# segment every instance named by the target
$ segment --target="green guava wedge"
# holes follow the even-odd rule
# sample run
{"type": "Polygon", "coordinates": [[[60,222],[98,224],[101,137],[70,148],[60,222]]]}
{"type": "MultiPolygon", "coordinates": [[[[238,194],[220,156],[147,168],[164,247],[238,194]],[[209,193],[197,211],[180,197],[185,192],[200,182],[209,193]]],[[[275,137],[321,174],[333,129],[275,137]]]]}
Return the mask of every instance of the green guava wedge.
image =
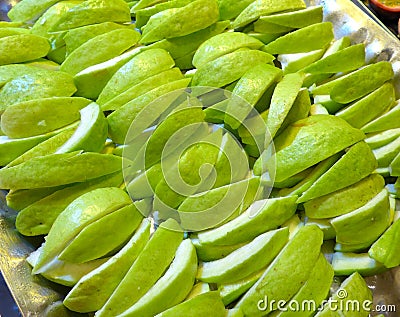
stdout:
{"type": "Polygon", "coordinates": [[[51,227],[58,216],[69,204],[82,195],[97,188],[114,187],[119,187],[123,182],[123,177],[121,171],[107,175],[80,183],[73,184],[70,186],[62,188],[56,187],[54,191],[48,194],[26,206],[18,213],[16,221],[16,226],[21,234],[28,236],[44,235],[48,233],[51,227]]]}
{"type": "Polygon", "coordinates": [[[335,192],[316,198],[310,200],[304,203],[305,212],[308,217],[320,219],[336,217],[347,213],[359,208],[365,204],[378,194],[383,188],[385,184],[383,177],[378,174],[371,174],[358,182],[335,192]]]}
{"type": "Polygon", "coordinates": [[[214,36],[202,43],[196,52],[193,58],[193,65],[197,68],[201,67],[207,63],[218,58],[222,56],[233,52],[241,48],[260,49],[263,45],[263,43],[251,37],[244,33],[238,32],[226,32],[214,36]]]}
{"type": "Polygon", "coordinates": [[[370,242],[372,244],[388,227],[390,223],[390,217],[389,196],[387,190],[385,188],[367,203],[363,206],[349,213],[332,219],[331,222],[336,231],[336,240],[338,243],[349,244],[358,244],[370,242]]]}
{"type": "Polygon", "coordinates": [[[115,73],[104,88],[97,100],[98,105],[102,105],[106,102],[117,96],[132,86],[137,84],[147,78],[174,67],[174,61],[168,53],[167,51],[160,49],[145,50],[134,56],[120,68],[115,73]]]}
{"type": "Polygon", "coordinates": [[[293,11],[306,8],[304,1],[300,0],[275,0],[271,1],[267,0],[257,0],[249,4],[236,18],[233,22],[232,28],[242,27],[258,19],[259,17],[264,16],[273,15],[271,14],[287,11],[293,11]]]}
{"type": "Polygon", "coordinates": [[[371,247],[368,252],[369,256],[377,261],[384,264],[386,268],[391,268],[400,265],[400,258],[398,250],[399,242],[398,244],[399,239],[400,221],[396,220],[385,232],[371,247]]]}
{"type": "Polygon", "coordinates": [[[189,316],[194,317],[200,317],[209,315],[215,317],[225,317],[226,315],[225,307],[221,299],[219,292],[215,291],[211,291],[199,295],[191,299],[185,301],[161,313],[156,315],[156,317],[185,317],[189,316]]]}
{"type": "Polygon", "coordinates": [[[134,316],[141,317],[151,317],[178,304],[183,301],[190,291],[193,286],[197,269],[197,258],[195,250],[189,238],[181,243],[176,252],[174,260],[164,274],[135,304],[121,314],[119,315],[122,317],[134,316]]]}
{"type": "Polygon", "coordinates": [[[38,18],[50,7],[58,2],[58,0],[26,0],[19,2],[8,11],[8,16],[12,22],[30,22],[34,21],[38,18]]]}
{"type": "Polygon", "coordinates": [[[81,3],[72,8],[58,18],[60,19],[53,25],[50,31],[55,32],[68,30],[87,25],[105,22],[130,22],[131,20],[130,10],[128,4],[122,0],[110,0],[106,1],[98,0],[88,0],[81,3]]]}
{"type": "Polygon", "coordinates": [[[170,38],[184,36],[208,27],[218,21],[219,15],[218,4],[216,0],[195,0],[183,7],[167,9],[151,17],[145,27],[142,28],[143,32],[140,42],[144,44],[152,43],[166,38],[170,38]]]}
{"type": "Polygon", "coordinates": [[[233,245],[251,240],[260,234],[277,228],[292,216],[296,209],[296,196],[292,197],[278,198],[256,201],[243,213],[236,218],[216,228],[201,232],[198,235],[199,242],[205,246],[208,245],[233,245]]]}
{"type": "Polygon", "coordinates": [[[48,133],[68,125],[80,119],[79,111],[90,103],[88,99],[76,97],[50,97],[31,100],[11,105],[5,111],[1,117],[1,129],[9,138],[23,138],[48,133]]]}
{"type": "Polygon", "coordinates": [[[332,23],[328,22],[320,22],[322,23],[313,24],[282,36],[271,42],[266,45],[263,50],[271,54],[283,54],[304,53],[325,48],[330,44],[334,37],[332,23]]]}
{"type": "Polygon", "coordinates": [[[76,90],[72,76],[66,73],[58,71],[52,71],[29,66],[26,66],[34,69],[34,71],[24,75],[20,74],[9,81],[4,85],[0,92],[0,114],[9,106],[13,104],[40,98],[57,97],[68,97],[73,95],[76,90]]]}
{"type": "Polygon", "coordinates": [[[377,163],[374,154],[368,145],[363,141],[362,141],[350,147],[347,151],[333,166],[314,182],[310,188],[308,189],[299,197],[298,202],[305,202],[311,199],[326,195],[356,183],[373,172],[377,167],[377,163]],[[353,170],[356,163],[357,169],[353,170]]]}
{"type": "Polygon", "coordinates": [[[39,257],[33,269],[33,274],[39,274],[46,271],[46,267],[51,261],[55,257],[61,252],[66,245],[88,225],[122,207],[130,204],[130,198],[121,188],[112,187],[93,190],[81,196],[75,200],[59,215],[51,228],[39,257]]]}
{"type": "Polygon", "coordinates": [[[1,38],[0,39],[0,50],[2,53],[0,57],[0,65],[4,65],[29,61],[37,59],[46,56],[50,49],[50,45],[47,39],[42,37],[31,34],[20,34],[18,35],[13,35],[1,38]]]}
{"type": "Polygon", "coordinates": [[[141,252],[148,241],[150,236],[150,225],[149,220],[145,219],[132,237],[120,251],[99,267],[82,277],[67,295],[63,302],[64,305],[71,310],[83,313],[99,310],[105,303],[122,280],[127,272],[141,252]]]}
{"type": "Polygon", "coordinates": [[[371,93],[346,107],[338,111],[335,115],[345,120],[355,127],[360,128],[371,121],[387,111],[388,111],[393,104],[395,100],[395,94],[394,87],[392,83],[389,82],[384,84],[371,93]]]}
{"type": "Polygon", "coordinates": [[[106,61],[119,55],[137,43],[141,35],[136,30],[125,28],[123,29],[117,29],[97,36],[89,40],[70,53],[61,65],[60,70],[70,74],[75,75],[81,71],[89,67],[106,61]],[[103,46],[101,50],[98,49],[99,45],[103,46]],[[85,54],[89,51],[92,54],[85,54]]]}
{"type": "Polygon", "coordinates": [[[269,231],[260,235],[244,246],[234,251],[225,257],[221,259],[209,262],[204,262],[201,264],[197,273],[197,279],[210,283],[231,283],[246,277],[256,272],[270,264],[287,242],[289,234],[288,229],[286,228],[272,231],[269,231]]]}
{"type": "Polygon", "coordinates": [[[378,274],[382,273],[387,270],[384,265],[368,255],[368,253],[334,252],[332,260],[332,267],[334,270],[336,276],[348,276],[356,272],[357,272],[363,276],[369,276],[378,274]]]}
{"type": "Polygon", "coordinates": [[[241,77],[251,68],[258,64],[266,64],[271,63],[275,58],[271,55],[262,51],[246,49],[244,48],[222,56],[203,65],[196,72],[193,77],[191,86],[196,86],[222,87],[235,81],[241,77]]]}
{"type": "Polygon", "coordinates": [[[362,131],[366,133],[370,133],[383,132],[392,129],[399,128],[399,124],[398,124],[400,117],[400,104],[396,103],[390,110],[384,113],[372,121],[369,122],[361,128],[362,131]]]}
{"type": "Polygon", "coordinates": [[[276,305],[268,305],[262,310],[259,309],[257,303],[267,297],[269,302],[272,300],[288,300],[301,289],[302,285],[308,280],[320,254],[323,237],[322,231],[316,226],[302,226],[275,259],[268,267],[261,277],[239,301],[235,307],[239,308],[243,311],[245,315],[258,316],[262,316],[272,311],[277,309],[276,305]]]}
{"type": "Polygon", "coordinates": [[[0,187],[7,189],[25,189],[55,186],[77,182],[82,182],[121,170],[122,164],[122,159],[117,156],[89,152],[83,153],[78,151],[64,154],[53,154],[41,157],[37,157],[13,167],[0,169],[0,187]]]}
{"type": "Polygon", "coordinates": [[[279,135],[275,140],[276,159],[265,162],[257,173],[263,172],[266,167],[268,169],[270,164],[275,164],[276,170],[275,181],[282,181],[302,171],[364,139],[365,135],[359,130],[352,127],[342,119],[333,116],[325,115],[314,115],[298,121],[292,124],[279,135]],[[305,144],[308,148],[308,156],[299,155],[304,152],[305,144]],[[340,138],[338,139],[338,131],[340,131],[340,138]]]}
{"type": "Polygon", "coordinates": [[[292,316],[307,317],[312,315],[327,296],[333,281],[334,272],[329,262],[325,258],[325,256],[321,253],[315,264],[315,266],[310,274],[309,278],[296,294],[295,294],[291,300],[292,303],[296,303],[292,306],[288,303],[283,310],[272,313],[271,315],[275,317],[287,317],[292,316]],[[310,303],[308,307],[306,303],[310,303]],[[300,306],[300,310],[296,308],[300,306]]]}
{"type": "MultiPolygon", "coordinates": [[[[183,232],[170,230],[170,226],[178,225],[174,220],[169,219],[157,229],[127,273],[106,303],[97,313],[99,317],[103,316],[118,315],[122,313],[133,305],[139,301],[143,301],[144,297],[160,279],[163,275],[165,271],[170,265],[176,254],[177,250],[183,239],[183,232]]],[[[174,285],[177,291],[179,288],[174,285]]],[[[193,285],[191,284],[188,292],[193,285]]],[[[194,247],[190,244],[193,248],[195,254],[194,247]]]]}

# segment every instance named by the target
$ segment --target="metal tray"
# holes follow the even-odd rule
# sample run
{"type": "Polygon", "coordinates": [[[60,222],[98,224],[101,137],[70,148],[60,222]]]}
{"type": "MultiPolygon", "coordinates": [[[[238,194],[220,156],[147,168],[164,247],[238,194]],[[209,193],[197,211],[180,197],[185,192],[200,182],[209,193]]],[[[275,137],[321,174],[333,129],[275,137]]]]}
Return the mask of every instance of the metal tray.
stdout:
{"type": "MultiPolygon", "coordinates": [[[[50,282],[39,276],[32,276],[30,267],[24,259],[38,246],[39,240],[35,239],[27,239],[21,236],[15,229],[14,223],[16,212],[8,209],[5,203],[5,192],[0,190],[0,269],[23,316],[27,317],[52,315],[59,317],[73,315],[60,307],[61,301],[66,292],[65,288],[50,282]]],[[[381,22],[373,19],[373,15],[368,16],[368,11],[360,1],[356,5],[349,0],[306,0],[307,5],[323,5],[325,20],[333,22],[336,37],[349,36],[353,43],[365,43],[367,50],[367,61],[387,60],[392,62],[395,73],[395,82],[397,97],[400,98],[400,42],[381,22]]],[[[378,276],[368,277],[367,281],[374,293],[374,301],[376,305],[397,305],[397,311],[400,311],[400,269],[394,269],[378,276]]],[[[386,316],[399,316],[398,312],[386,313],[386,316]]],[[[378,313],[374,312],[372,316],[378,313]]]]}

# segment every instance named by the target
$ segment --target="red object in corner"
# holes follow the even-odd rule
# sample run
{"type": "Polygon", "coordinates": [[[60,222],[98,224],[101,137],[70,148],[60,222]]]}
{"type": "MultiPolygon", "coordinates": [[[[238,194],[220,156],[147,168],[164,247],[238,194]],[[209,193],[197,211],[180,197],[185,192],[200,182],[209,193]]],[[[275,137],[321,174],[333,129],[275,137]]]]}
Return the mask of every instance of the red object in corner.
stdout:
{"type": "Polygon", "coordinates": [[[370,5],[373,10],[374,10],[383,17],[391,20],[398,19],[400,18],[400,2],[399,0],[399,5],[391,6],[386,5],[381,2],[382,1],[376,0],[369,0],[370,5]]]}

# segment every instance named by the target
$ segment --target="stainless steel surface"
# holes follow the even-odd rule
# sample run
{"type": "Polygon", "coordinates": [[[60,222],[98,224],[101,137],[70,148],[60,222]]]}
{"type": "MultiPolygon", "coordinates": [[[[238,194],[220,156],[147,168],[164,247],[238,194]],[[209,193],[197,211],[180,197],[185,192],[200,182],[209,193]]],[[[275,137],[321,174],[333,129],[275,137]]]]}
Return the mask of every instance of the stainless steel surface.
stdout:
{"type": "Polygon", "coordinates": [[[3,275],[23,316],[29,317],[38,316],[45,316],[45,312],[48,306],[62,298],[62,292],[56,290],[57,286],[38,276],[32,276],[30,267],[25,260],[29,253],[34,250],[33,244],[29,242],[16,232],[14,225],[14,220],[16,215],[15,211],[9,210],[5,204],[5,192],[0,190],[0,268],[3,275]]]}
{"type": "MultiPolygon", "coordinates": [[[[29,266],[25,261],[26,256],[34,249],[32,243],[17,233],[14,226],[15,211],[6,210],[4,192],[0,193],[0,268],[10,288],[23,316],[46,316],[46,309],[55,302],[59,301],[62,297],[63,289],[51,283],[40,277],[31,275],[29,266]]],[[[396,73],[395,82],[398,97],[400,97],[400,43],[398,39],[371,19],[359,8],[349,0],[308,0],[307,3],[311,5],[323,5],[326,20],[334,23],[336,37],[350,36],[353,43],[365,43],[367,48],[367,61],[390,60],[396,73]]],[[[397,310],[400,311],[400,305],[397,301],[400,297],[400,270],[393,270],[380,276],[367,279],[370,286],[376,295],[375,297],[376,303],[390,305],[397,305],[397,310]]],[[[388,313],[387,316],[399,316],[399,313],[388,313]]]]}

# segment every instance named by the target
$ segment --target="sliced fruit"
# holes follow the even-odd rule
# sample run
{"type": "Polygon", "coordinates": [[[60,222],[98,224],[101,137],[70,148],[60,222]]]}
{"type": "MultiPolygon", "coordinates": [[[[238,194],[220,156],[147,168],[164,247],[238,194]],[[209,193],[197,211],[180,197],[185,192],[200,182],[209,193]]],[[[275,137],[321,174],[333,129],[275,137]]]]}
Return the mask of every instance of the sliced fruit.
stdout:
{"type": "MultiPolygon", "coordinates": [[[[181,110],[178,110],[170,114],[159,124],[154,132],[149,139],[146,148],[146,168],[148,168],[160,161],[163,155],[163,151],[167,150],[166,145],[169,139],[177,132],[186,126],[204,121],[205,116],[201,108],[194,104],[194,106],[190,107],[191,103],[189,103],[189,107],[181,110]]],[[[176,134],[174,138],[174,145],[177,147],[186,139],[191,136],[184,134],[179,134],[183,140],[177,139],[176,134]]],[[[188,128],[188,133],[193,134],[193,130],[188,128]]],[[[169,149],[172,153],[174,149],[170,148],[169,149]]]]}
{"type": "Polygon", "coordinates": [[[316,317],[341,316],[343,315],[351,317],[367,317],[371,309],[372,299],[372,294],[363,278],[358,273],[354,273],[344,281],[336,292],[324,306],[323,310],[319,311],[316,317]],[[356,307],[352,311],[350,307],[356,307]]]}
{"type": "MultiPolygon", "coordinates": [[[[313,167],[310,167],[312,170],[306,177],[292,188],[284,188],[279,191],[280,196],[300,195],[313,185],[313,183],[317,180],[328,170],[333,166],[340,157],[342,153],[338,153],[322,161],[313,167]]],[[[291,177],[295,177],[297,174],[291,177]]],[[[308,169],[304,170],[307,171],[308,169]]]]}
{"type": "Polygon", "coordinates": [[[72,75],[75,75],[81,71],[89,67],[106,61],[119,55],[137,43],[141,35],[137,31],[126,28],[124,29],[117,29],[97,36],[89,40],[83,44],[74,51],[70,53],[62,64],[60,70],[68,73],[72,75]],[[97,49],[102,44],[102,50],[97,49]],[[92,54],[84,54],[89,51],[92,54]]]}
{"type": "Polygon", "coordinates": [[[105,103],[131,87],[150,77],[161,72],[169,69],[174,66],[174,62],[166,50],[159,49],[150,49],[139,53],[132,58],[116,71],[102,91],[97,100],[97,104],[102,105],[105,103]]]}
{"type": "Polygon", "coordinates": [[[303,77],[299,74],[286,74],[283,78],[276,86],[272,97],[267,120],[266,122],[267,128],[272,138],[274,137],[288,114],[298,94],[303,82],[303,77]]]}
{"type": "Polygon", "coordinates": [[[112,31],[117,29],[128,28],[132,27],[134,25],[129,25],[119,24],[112,22],[104,22],[102,23],[94,24],[72,29],[67,32],[63,38],[65,42],[68,54],[70,54],[79,47],[88,41],[99,35],[112,31]]]}
{"type": "Polygon", "coordinates": [[[217,228],[198,233],[199,242],[204,245],[233,245],[239,243],[248,241],[254,238],[260,234],[276,228],[290,218],[294,213],[296,209],[296,196],[293,197],[277,198],[255,201],[247,210],[236,218],[217,228]]]}
{"type": "Polygon", "coordinates": [[[341,119],[333,116],[323,115],[314,115],[298,121],[292,124],[286,129],[275,139],[276,159],[271,159],[264,164],[260,170],[255,170],[256,175],[258,175],[267,169],[274,170],[268,165],[275,163],[276,169],[275,181],[282,181],[327,158],[356,143],[365,138],[364,134],[357,129],[351,127],[348,123],[341,119]],[[299,154],[304,152],[304,144],[313,145],[309,148],[307,157],[299,154]],[[338,137],[338,130],[341,131],[339,140],[338,137]]]}
{"type": "Polygon", "coordinates": [[[0,166],[5,166],[25,153],[27,151],[44,141],[48,139],[56,134],[55,132],[51,132],[44,135],[40,135],[26,138],[15,139],[11,139],[6,136],[0,136],[0,166]]]}
{"type": "Polygon", "coordinates": [[[400,221],[396,220],[385,232],[371,247],[368,253],[370,257],[384,264],[386,268],[391,268],[400,265],[400,253],[398,250],[399,246],[398,242],[400,238],[399,234],[400,230],[400,221]]]}
{"type": "Polygon", "coordinates": [[[76,121],[79,120],[79,111],[90,103],[90,100],[84,98],[70,97],[53,97],[49,98],[36,99],[15,104],[8,107],[1,117],[1,129],[9,138],[23,138],[47,133],[63,127],[76,121]]]}
{"type": "Polygon", "coordinates": [[[325,53],[325,48],[322,49],[314,50],[304,53],[280,54],[277,59],[281,64],[284,74],[299,72],[305,67],[320,59],[325,53]]]}
{"type": "Polygon", "coordinates": [[[216,59],[222,56],[233,52],[241,48],[260,49],[263,45],[263,43],[251,37],[244,33],[238,32],[227,32],[216,35],[202,43],[196,52],[193,58],[193,64],[196,68],[200,68],[207,63],[216,59]]]}
{"type": "Polygon", "coordinates": [[[58,257],[60,260],[73,263],[84,263],[104,256],[117,249],[126,242],[137,227],[142,219],[142,216],[134,205],[128,205],[117,210],[86,226],[63,250],[58,257]],[[116,232],[115,228],[119,228],[116,232]]]}
{"type": "Polygon", "coordinates": [[[304,2],[300,0],[275,0],[273,1],[263,0],[260,1],[253,2],[246,7],[239,15],[234,21],[232,27],[235,28],[242,27],[256,20],[261,16],[265,16],[280,12],[287,11],[297,10],[307,8],[304,2]]]}
{"type": "Polygon", "coordinates": [[[63,72],[46,70],[33,67],[35,71],[31,73],[26,73],[23,75],[17,76],[6,83],[0,91],[0,114],[9,106],[13,104],[39,98],[58,97],[70,97],[76,90],[73,79],[70,75],[63,72]]]}
{"type": "Polygon", "coordinates": [[[185,317],[189,316],[194,317],[200,317],[208,315],[218,317],[225,317],[226,315],[225,307],[221,299],[221,297],[217,291],[213,291],[198,295],[194,298],[187,300],[182,303],[167,310],[161,313],[156,315],[156,317],[185,317]]]}
{"type": "Polygon", "coordinates": [[[307,281],[293,297],[289,303],[295,303],[294,306],[287,304],[282,311],[277,311],[277,313],[272,315],[275,317],[284,317],[293,316],[306,317],[311,316],[314,312],[318,310],[319,305],[326,299],[333,281],[334,272],[331,266],[322,253],[321,253],[307,281]],[[300,309],[296,309],[296,305],[299,305],[300,309]],[[310,303],[308,306],[304,303],[310,303]]]}
{"type": "Polygon", "coordinates": [[[65,187],[64,185],[56,187],[51,187],[45,188],[47,187],[37,189],[11,190],[7,193],[6,198],[7,206],[15,210],[19,211],[53,193],[56,191],[61,189],[65,187]]]}
{"type": "MultiPolygon", "coordinates": [[[[183,232],[171,230],[167,227],[179,225],[171,218],[159,227],[146,245],[121,282],[110,297],[105,304],[97,313],[99,317],[104,316],[117,315],[122,313],[139,301],[143,301],[149,293],[148,291],[154,288],[155,282],[159,283],[161,277],[170,264],[174,257],[179,258],[175,254],[183,238],[183,232]]],[[[184,248],[180,248],[181,252],[179,252],[181,256],[186,255],[188,251],[195,253],[194,248],[190,242],[189,246],[186,241],[184,248]]],[[[180,288],[171,283],[171,285],[179,292],[180,288]]],[[[187,291],[187,294],[193,285],[194,277],[192,283],[187,291]]],[[[183,264],[183,258],[178,260],[183,264]]],[[[194,253],[195,262],[197,260],[194,253]]],[[[188,275],[187,278],[192,279],[188,275]]],[[[188,273],[184,271],[181,273],[188,273]]],[[[153,306],[158,307],[158,305],[153,306]]]]}
{"type": "MultiPolygon", "coordinates": [[[[183,201],[178,210],[182,226],[186,229],[193,231],[197,231],[212,227],[226,220],[231,216],[236,216],[235,212],[242,210],[243,201],[248,200],[247,194],[253,191],[254,187],[258,190],[260,182],[259,178],[249,178],[238,182],[190,196],[183,201]]],[[[251,200],[252,201],[256,198],[253,196],[251,200]]]]}
{"type": "Polygon", "coordinates": [[[145,79],[139,83],[131,87],[127,90],[102,105],[102,110],[105,111],[115,110],[121,107],[125,104],[145,93],[155,88],[168,83],[184,78],[181,72],[178,68],[172,68],[145,79]]]}
{"type": "Polygon", "coordinates": [[[189,238],[181,243],[176,252],[175,258],[163,276],[152,286],[148,292],[144,294],[141,298],[128,309],[119,315],[122,317],[132,316],[143,317],[152,317],[161,312],[176,305],[184,300],[194,283],[197,269],[197,259],[195,250],[189,238]]]}
{"type": "Polygon", "coordinates": [[[300,89],[296,98],[294,102],[277,132],[277,136],[279,134],[291,124],[299,120],[306,118],[311,112],[311,103],[308,91],[304,88],[300,89]]]}
{"type": "MultiPolygon", "coordinates": [[[[185,301],[189,300],[197,296],[205,293],[210,292],[210,287],[208,283],[198,282],[198,283],[194,285],[190,292],[185,299],[185,301]]],[[[193,243],[193,240],[192,241],[193,243]]]]}
{"type": "Polygon", "coordinates": [[[205,261],[212,261],[220,259],[226,256],[235,250],[236,250],[245,245],[247,242],[231,245],[213,245],[211,244],[205,245],[201,243],[200,242],[197,237],[196,238],[192,238],[192,242],[196,249],[197,255],[200,260],[205,261]]]}
{"type": "Polygon", "coordinates": [[[122,189],[116,188],[100,188],[87,193],[74,200],[57,218],[52,227],[48,235],[42,251],[33,269],[33,274],[39,274],[45,271],[47,266],[51,261],[66,245],[88,225],[124,206],[130,203],[129,197],[122,189]]]}
{"type": "Polygon", "coordinates": [[[389,82],[384,84],[380,87],[375,90],[371,93],[361,99],[338,111],[335,115],[345,120],[355,127],[360,128],[388,110],[392,105],[395,99],[395,93],[393,84],[389,82]]]}
{"type": "MultiPolygon", "coordinates": [[[[56,256],[51,261],[46,267],[40,274],[47,279],[55,283],[70,287],[74,286],[82,277],[98,267],[108,260],[107,258],[99,259],[82,264],[70,263],[58,260],[56,256]]],[[[31,255],[27,258],[27,262],[34,267],[38,258],[43,250],[41,246],[38,250],[30,254],[31,255]]]]}
{"type": "Polygon", "coordinates": [[[100,0],[89,0],[81,3],[82,4],[77,5],[64,14],[60,16],[59,20],[55,23],[51,30],[53,32],[66,30],[76,28],[82,26],[104,22],[130,22],[131,20],[130,9],[126,2],[122,0],[110,0],[105,2],[100,0]]]}
{"type": "Polygon", "coordinates": [[[218,285],[218,289],[222,298],[224,304],[227,305],[233,302],[237,299],[254,285],[257,281],[263,274],[266,268],[263,269],[251,275],[244,278],[233,283],[225,284],[218,285]]]}
{"type": "Polygon", "coordinates": [[[314,182],[312,186],[300,196],[298,202],[305,202],[311,199],[331,193],[351,185],[370,175],[377,167],[375,156],[369,146],[363,141],[362,141],[352,146],[348,150],[333,166],[314,182]],[[357,169],[355,172],[354,167],[357,163],[357,169]]]}
{"type": "Polygon", "coordinates": [[[185,0],[161,1],[157,0],[155,4],[151,6],[147,6],[146,8],[136,9],[142,5],[137,5],[130,11],[135,13],[135,24],[137,28],[141,28],[146,25],[150,18],[154,15],[165,10],[175,8],[181,8],[192,2],[191,0],[185,0]]]}
{"type": "Polygon", "coordinates": [[[59,0],[25,0],[24,2],[18,3],[10,9],[8,13],[8,17],[14,22],[27,22],[36,20],[42,14],[49,8],[59,0]]]}
{"type": "Polygon", "coordinates": [[[363,206],[347,214],[334,218],[331,222],[336,231],[336,241],[340,243],[349,244],[357,244],[370,242],[372,244],[386,229],[389,225],[390,221],[390,216],[389,199],[387,190],[384,189],[367,203],[363,206]]]}
{"type": "Polygon", "coordinates": [[[98,310],[102,307],[121,281],[143,249],[149,238],[150,234],[150,222],[145,218],[140,226],[132,237],[120,251],[106,262],[94,270],[82,277],[66,297],[63,302],[66,307],[74,311],[81,312],[89,312],[98,310]]]}
{"type": "Polygon", "coordinates": [[[360,69],[316,87],[312,90],[313,94],[330,94],[332,99],[337,102],[343,104],[348,103],[366,95],[382,85],[393,77],[393,72],[391,64],[385,61],[380,62],[368,65],[360,69]]]}
{"type": "MultiPolygon", "coordinates": [[[[153,104],[153,111],[141,111],[158,98],[175,91],[175,96],[178,97],[179,93],[188,86],[191,80],[185,78],[165,84],[147,92],[131,101],[115,111],[107,117],[109,126],[109,133],[114,142],[122,144],[126,141],[125,139],[132,123],[135,119],[139,122],[150,125],[172,104],[165,102],[157,103],[157,105],[153,104]],[[141,112],[146,117],[147,121],[142,118],[137,119],[141,112]]],[[[148,126],[145,126],[144,129],[135,131],[144,131],[148,126]]],[[[168,96],[171,97],[172,93],[168,96]]],[[[130,134],[129,137],[133,137],[130,134]]]]}
{"type": "Polygon", "coordinates": [[[241,248],[234,251],[222,259],[210,262],[203,262],[200,266],[197,275],[197,279],[211,283],[228,283],[237,281],[250,275],[269,265],[284,246],[288,239],[288,228],[273,230],[260,235],[252,241],[241,248]]]}
{"type": "Polygon", "coordinates": [[[266,45],[263,50],[271,54],[284,54],[303,53],[326,48],[333,39],[334,38],[332,22],[321,22],[305,27],[282,36],[271,42],[266,45]]]}
{"type": "Polygon", "coordinates": [[[104,146],[108,132],[108,128],[107,121],[99,106],[95,103],[91,103],[91,104],[80,110],[81,119],[79,124],[73,135],[61,146],[57,150],[55,153],[59,154],[79,150],[83,150],[89,152],[99,152],[104,146]]]}
{"type": "Polygon", "coordinates": [[[255,50],[252,50],[243,48],[222,56],[203,65],[195,73],[192,80],[192,86],[222,87],[233,82],[243,76],[243,74],[251,68],[258,64],[267,64],[273,61],[274,57],[267,53],[255,50]]]}
{"type": "Polygon", "coordinates": [[[332,262],[332,267],[335,272],[335,276],[348,276],[356,272],[364,276],[367,276],[379,274],[385,271],[386,269],[383,264],[378,262],[372,258],[366,253],[358,254],[360,253],[350,253],[334,252],[332,262]]]}
{"type": "MultiPolygon", "coordinates": [[[[396,138],[396,139],[387,144],[373,150],[373,152],[376,158],[378,163],[378,167],[383,168],[390,166],[396,166],[395,161],[396,158],[399,152],[400,146],[400,138],[396,138]]],[[[395,176],[396,175],[392,173],[391,175],[395,176]]]]}
{"type": "Polygon", "coordinates": [[[371,174],[358,182],[345,188],[321,197],[315,198],[304,203],[305,212],[308,217],[320,219],[326,218],[330,218],[342,215],[361,207],[373,198],[382,190],[385,185],[385,182],[383,177],[377,174],[371,174]]]}
{"type": "Polygon", "coordinates": [[[272,23],[293,28],[301,28],[309,25],[318,23],[322,22],[323,16],[323,6],[312,6],[307,8],[303,9],[286,12],[263,16],[255,22],[255,27],[258,23],[267,22],[272,23]]]}
{"type": "Polygon", "coordinates": [[[62,129],[59,133],[40,143],[16,158],[16,159],[7,164],[7,167],[11,167],[25,162],[35,157],[43,156],[55,153],[57,149],[65,143],[74,133],[77,127],[79,122],[75,122],[77,123],[72,124],[67,127],[62,129]]]}
{"type": "Polygon", "coordinates": [[[400,103],[398,102],[397,102],[394,107],[393,107],[387,112],[381,115],[374,120],[369,122],[360,129],[366,133],[370,133],[384,131],[391,129],[399,128],[398,121],[399,123],[400,115],[400,103]]]}
{"type": "Polygon", "coordinates": [[[391,129],[375,133],[368,134],[366,139],[365,140],[366,143],[374,150],[390,143],[399,137],[400,137],[400,128],[394,128],[396,129],[391,129]]]}
{"type": "Polygon", "coordinates": [[[240,78],[232,92],[232,95],[225,111],[225,122],[229,124],[232,128],[236,129],[243,123],[247,116],[251,114],[258,101],[261,99],[265,92],[281,78],[282,74],[281,70],[271,65],[263,64],[259,64],[250,69],[240,78]]]}
{"type": "Polygon", "coordinates": [[[53,154],[41,157],[37,157],[15,166],[0,170],[0,187],[6,189],[25,189],[55,186],[77,182],[83,182],[94,178],[113,173],[120,170],[122,165],[122,159],[117,156],[87,152],[83,153],[78,151],[64,154],[53,154]],[[56,179],[53,175],[57,175],[56,179]]]}
{"type": "Polygon", "coordinates": [[[220,19],[225,20],[229,20],[235,18],[249,5],[254,1],[250,0],[244,0],[240,1],[230,0],[219,0],[218,2],[220,14],[220,19]]]}
{"type": "Polygon", "coordinates": [[[0,39],[0,49],[2,53],[0,57],[0,65],[4,65],[29,61],[37,59],[46,56],[50,49],[50,45],[47,39],[42,37],[31,34],[20,34],[18,35],[13,35],[1,38],[0,39]]]}
{"type": "Polygon", "coordinates": [[[364,65],[365,61],[365,44],[358,44],[344,48],[326,56],[319,60],[305,67],[301,71],[305,73],[316,74],[335,74],[333,73],[352,71],[364,65]]]}
{"type": "Polygon", "coordinates": [[[145,44],[155,42],[166,38],[170,38],[182,36],[198,31],[207,27],[218,21],[219,15],[218,4],[216,0],[195,0],[183,7],[177,8],[167,9],[151,17],[146,25],[143,29],[143,34],[140,42],[145,44]],[[175,21],[180,21],[180,23],[176,25],[175,21]]]}
{"type": "Polygon", "coordinates": [[[111,79],[115,72],[136,55],[140,53],[143,49],[143,47],[137,47],[132,49],[131,49],[121,55],[104,62],[87,68],[78,73],[74,77],[74,81],[76,85],[77,89],[76,95],[81,96],[95,100],[97,99],[109,80],[111,79]]]}
{"type": "Polygon", "coordinates": [[[241,299],[235,306],[241,309],[245,315],[258,316],[262,316],[276,309],[276,306],[270,305],[263,310],[259,309],[257,304],[261,300],[267,297],[269,301],[289,300],[293,295],[299,291],[304,282],[309,278],[312,271],[319,256],[322,243],[323,235],[319,228],[315,226],[305,226],[300,229],[288,243],[256,283],[241,299]]]}
{"type": "Polygon", "coordinates": [[[324,241],[327,240],[333,239],[337,236],[335,230],[328,219],[323,219],[307,218],[302,221],[304,221],[304,225],[316,225],[320,228],[323,233],[324,237],[324,241]]]}
{"type": "Polygon", "coordinates": [[[160,41],[152,44],[147,47],[152,48],[159,48],[164,49],[169,52],[176,62],[176,66],[182,69],[187,69],[181,67],[178,61],[181,59],[186,58],[190,59],[189,66],[188,68],[193,68],[192,61],[194,54],[201,44],[207,40],[215,35],[219,34],[225,30],[229,25],[231,21],[219,21],[208,27],[199,31],[181,37],[166,39],[160,41]]]}

